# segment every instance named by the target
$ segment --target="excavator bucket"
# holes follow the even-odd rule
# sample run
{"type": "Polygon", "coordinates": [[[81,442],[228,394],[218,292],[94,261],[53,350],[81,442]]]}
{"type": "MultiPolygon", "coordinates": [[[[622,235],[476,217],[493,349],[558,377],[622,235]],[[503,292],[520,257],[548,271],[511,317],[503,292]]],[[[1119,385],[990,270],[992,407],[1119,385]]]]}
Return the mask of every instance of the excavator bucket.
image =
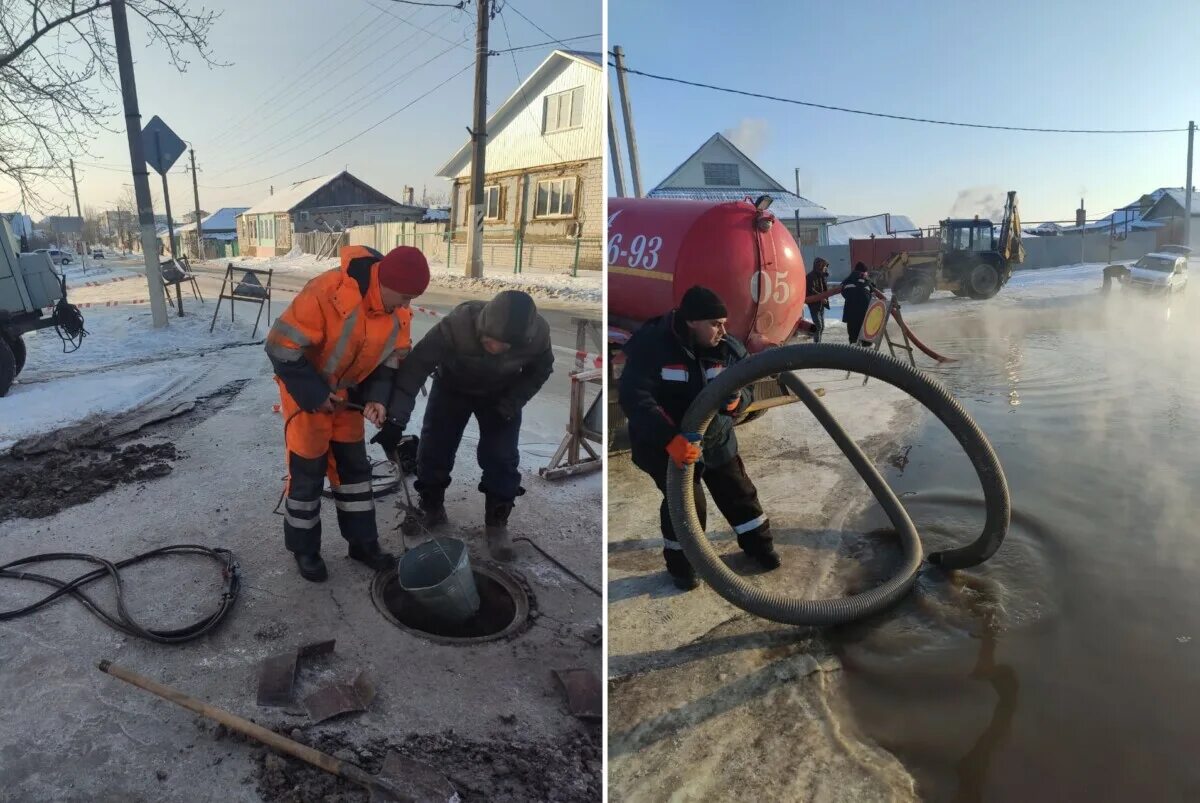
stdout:
{"type": "Polygon", "coordinates": [[[1000,253],[1008,264],[1020,264],[1024,262],[1025,254],[1021,238],[1021,227],[1019,216],[1016,191],[1008,191],[1000,235],[1000,253]]]}

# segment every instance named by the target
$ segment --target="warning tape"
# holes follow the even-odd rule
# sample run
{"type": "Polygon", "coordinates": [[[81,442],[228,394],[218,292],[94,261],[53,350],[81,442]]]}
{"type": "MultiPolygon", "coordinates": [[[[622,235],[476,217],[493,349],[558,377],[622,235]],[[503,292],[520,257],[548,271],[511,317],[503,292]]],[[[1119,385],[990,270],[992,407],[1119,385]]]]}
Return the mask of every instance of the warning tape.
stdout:
{"type": "Polygon", "coordinates": [[[138,278],[145,278],[138,276],[122,276],[102,281],[90,281],[79,285],[75,285],[75,289],[78,289],[88,287],[95,287],[138,278]]]}
{"type": "Polygon", "coordinates": [[[96,307],[114,307],[118,306],[146,304],[150,303],[150,299],[135,299],[131,300],[118,300],[110,301],[88,302],[79,303],[73,305],[82,309],[96,307]]]}

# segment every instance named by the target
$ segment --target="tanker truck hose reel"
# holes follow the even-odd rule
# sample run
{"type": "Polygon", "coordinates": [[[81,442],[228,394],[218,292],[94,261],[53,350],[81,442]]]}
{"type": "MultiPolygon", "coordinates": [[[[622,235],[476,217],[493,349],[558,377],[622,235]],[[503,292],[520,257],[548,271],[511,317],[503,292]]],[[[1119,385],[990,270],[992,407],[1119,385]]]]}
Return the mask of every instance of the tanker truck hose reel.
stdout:
{"type": "Polygon", "coordinates": [[[670,462],[667,477],[667,499],[673,524],[685,553],[699,574],[727,601],[755,615],[788,625],[827,626],[849,622],[890,607],[910,590],[922,565],[922,546],[914,523],[884,478],[811,389],[793,371],[819,369],[856,372],[898,387],[931,412],[948,428],[968,456],[983,488],[986,518],[982,533],[970,544],[929,555],[929,563],[951,570],[973,567],[989,559],[998,549],[1009,529],[1011,506],[1008,485],[996,454],[979,427],[944,387],[915,369],[894,358],[871,350],[845,345],[821,344],[785,346],[769,349],[729,367],[709,383],[688,409],[680,425],[683,432],[703,434],[725,400],[739,389],[776,374],[781,385],[800,399],[848,458],[888,516],[900,539],[904,559],[893,577],[877,587],[849,597],[823,600],[799,600],[752,585],[728,568],[705,535],[695,509],[694,465],[680,468],[670,462]]]}

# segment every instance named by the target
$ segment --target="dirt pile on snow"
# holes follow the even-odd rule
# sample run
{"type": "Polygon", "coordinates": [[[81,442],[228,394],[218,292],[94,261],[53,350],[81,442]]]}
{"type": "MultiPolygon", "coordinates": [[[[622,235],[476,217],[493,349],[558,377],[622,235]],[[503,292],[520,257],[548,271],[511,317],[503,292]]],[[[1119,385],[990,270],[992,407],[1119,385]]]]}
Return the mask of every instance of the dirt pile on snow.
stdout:
{"type": "Polygon", "coordinates": [[[172,471],[172,464],[179,456],[173,442],[154,444],[133,444],[122,447],[112,446],[49,453],[25,459],[9,458],[0,459],[0,487],[6,490],[0,497],[0,521],[12,518],[39,518],[51,516],[66,508],[90,501],[120,485],[143,482],[165,476],[172,471]]]}

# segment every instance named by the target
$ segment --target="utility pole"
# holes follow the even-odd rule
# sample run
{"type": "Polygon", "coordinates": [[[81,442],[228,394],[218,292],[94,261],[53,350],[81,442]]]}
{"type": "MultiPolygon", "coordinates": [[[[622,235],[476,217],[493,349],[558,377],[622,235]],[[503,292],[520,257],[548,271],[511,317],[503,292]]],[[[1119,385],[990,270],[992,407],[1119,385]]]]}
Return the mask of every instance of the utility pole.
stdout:
{"type": "Polygon", "coordinates": [[[167,309],[157,253],[154,218],[142,141],[141,127],[131,53],[125,0],[112,0],[111,5],[120,80],[137,207],[153,323],[155,328],[165,328],[168,324],[167,309]]]}
{"type": "Polygon", "coordinates": [[[1188,132],[1187,167],[1185,190],[1185,202],[1184,245],[1190,248],[1191,244],[1190,233],[1191,229],[1193,164],[1193,144],[1196,125],[1194,121],[1189,121],[1188,132]]]}
{"type": "Polygon", "coordinates": [[[194,149],[189,148],[193,184],[195,215],[195,223],[197,250],[197,256],[198,260],[203,260],[204,256],[202,240],[202,233],[200,205],[198,195],[198,186],[195,161],[194,149]]]}
{"type": "Polygon", "coordinates": [[[491,0],[475,0],[477,7],[477,30],[473,126],[471,131],[472,143],[471,179],[470,197],[468,203],[470,226],[468,231],[469,251],[466,275],[473,278],[483,278],[482,244],[485,209],[484,186],[486,146],[486,114],[488,47],[488,29],[490,18],[491,0]]]}
{"type": "Polygon", "coordinates": [[[615,108],[610,94],[608,98],[608,125],[607,130],[609,143],[610,159],[613,172],[616,193],[618,197],[626,197],[624,178],[624,171],[619,140],[617,134],[615,122],[615,108]]]}
{"type": "Polygon", "coordinates": [[[71,175],[74,194],[75,205],[76,205],[77,216],[82,219],[81,205],[80,204],[73,159],[70,162],[71,175]]]}
{"type": "Polygon", "coordinates": [[[637,147],[632,116],[631,102],[626,85],[626,78],[624,66],[624,52],[620,46],[615,46],[614,51],[617,73],[618,86],[621,99],[630,163],[630,171],[633,185],[634,197],[644,197],[640,173],[640,162],[637,147]]]}

